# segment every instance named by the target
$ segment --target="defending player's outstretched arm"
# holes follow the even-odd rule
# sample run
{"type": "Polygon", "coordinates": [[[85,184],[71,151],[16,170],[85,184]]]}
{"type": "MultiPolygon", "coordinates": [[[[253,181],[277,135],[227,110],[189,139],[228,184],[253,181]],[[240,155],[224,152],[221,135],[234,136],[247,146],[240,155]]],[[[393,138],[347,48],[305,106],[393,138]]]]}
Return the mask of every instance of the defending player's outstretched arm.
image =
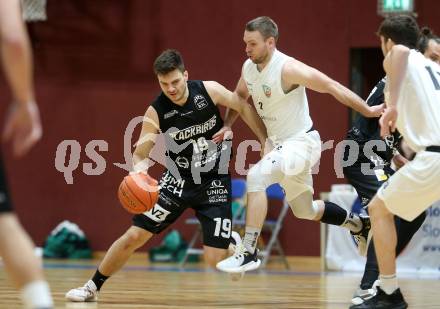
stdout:
{"type": "Polygon", "coordinates": [[[283,84],[291,86],[297,85],[301,85],[312,90],[322,93],[326,93],[330,94],[343,104],[357,111],[366,117],[379,117],[383,109],[383,105],[375,106],[370,106],[357,95],[350,90],[321,72],[295,59],[291,59],[283,66],[282,77],[283,84]]]}
{"type": "MultiPolygon", "coordinates": [[[[215,104],[219,104],[228,108],[230,117],[227,121],[231,121],[231,109],[237,112],[251,129],[257,137],[262,145],[266,145],[265,144],[267,137],[267,133],[266,128],[264,124],[254,109],[240,96],[235,92],[234,93],[230,91],[220,84],[214,81],[208,81],[204,83],[206,88],[209,94],[213,100],[215,104]]],[[[231,127],[232,123],[227,123],[225,119],[225,126],[231,127]]]]}

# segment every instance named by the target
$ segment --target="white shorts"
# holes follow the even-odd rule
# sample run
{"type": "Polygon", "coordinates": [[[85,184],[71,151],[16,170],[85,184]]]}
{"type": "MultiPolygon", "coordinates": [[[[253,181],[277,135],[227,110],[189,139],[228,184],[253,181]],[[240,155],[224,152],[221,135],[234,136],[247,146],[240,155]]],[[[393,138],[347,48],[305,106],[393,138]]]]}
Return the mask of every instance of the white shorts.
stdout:
{"type": "Polygon", "coordinates": [[[275,148],[250,169],[247,176],[248,192],[259,192],[263,191],[269,186],[274,183],[279,183],[285,191],[287,201],[291,201],[305,191],[310,191],[313,195],[313,190],[312,167],[319,161],[321,154],[321,140],[318,131],[315,130],[282,142],[275,145],[275,148]]]}
{"type": "Polygon", "coordinates": [[[377,196],[382,200],[389,211],[398,216],[408,221],[412,221],[435,202],[440,199],[440,153],[422,151],[417,154],[413,161],[409,162],[400,169],[386,181],[378,191],[377,196]]]}

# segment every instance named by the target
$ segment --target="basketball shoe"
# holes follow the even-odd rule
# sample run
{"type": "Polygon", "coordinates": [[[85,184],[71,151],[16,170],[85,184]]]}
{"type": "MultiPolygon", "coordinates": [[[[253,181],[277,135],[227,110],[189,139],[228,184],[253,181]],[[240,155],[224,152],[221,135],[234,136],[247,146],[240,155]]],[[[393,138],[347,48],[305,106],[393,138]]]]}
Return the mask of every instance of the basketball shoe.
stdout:
{"type": "Polygon", "coordinates": [[[404,309],[408,308],[408,305],[404,299],[400,289],[398,289],[388,296],[378,285],[377,290],[377,294],[373,297],[367,300],[360,304],[350,306],[349,309],[404,309]]]}
{"type": "Polygon", "coordinates": [[[235,253],[231,256],[219,262],[216,266],[219,270],[230,273],[240,273],[257,269],[260,265],[262,261],[257,258],[258,251],[257,248],[253,254],[251,253],[241,244],[241,245],[237,247],[235,253]]]}
{"type": "MultiPolygon", "coordinates": [[[[240,236],[237,232],[233,231],[232,230],[231,237],[231,241],[228,250],[230,254],[231,255],[235,254],[235,251],[241,246],[242,242],[242,240],[240,236]]],[[[244,276],[244,272],[240,272],[238,273],[229,273],[229,276],[232,281],[240,281],[244,276]]]]}
{"type": "Polygon", "coordinates": [[[98,293],[99,293],[95,284],[92,280],[90,280],[82,287],[77,287],[79,288],[72,289],[66,293],[65,297],[69,300],[75,302],[93,302],[97,301],[98,297],[98,293]]]}
{"type": "Polygon", "coordinates": [[[377,280],[373,283],[372,287],[367,289],[363,289],[360,287],[356,290],[351,301],[353,305],[357,305],[361,304],[365,301],[373,297],[377,294],[377,287],[381,281],[377,280]]]}

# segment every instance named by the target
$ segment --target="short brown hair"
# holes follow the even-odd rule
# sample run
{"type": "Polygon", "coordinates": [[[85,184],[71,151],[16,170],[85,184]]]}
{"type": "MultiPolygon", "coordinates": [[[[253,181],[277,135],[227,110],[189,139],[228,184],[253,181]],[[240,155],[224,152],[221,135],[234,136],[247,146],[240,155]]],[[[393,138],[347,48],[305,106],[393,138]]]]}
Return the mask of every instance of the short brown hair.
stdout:
{"type": "Polygon", "coordinates": [[[277,41],[279,36],[277,24],[269,17],[265,16],[261,16],[252,20],[247,23],[245,29],[248,31],[258,31],[262,35],[265,40],[269,38],[270,37],[274,37],[275,41],[277,41]]]}
{"type": "Polygon", "coordinates": [[[154,62],[153,68],[156,75],[164,75],[169,73],[177,69],[184,73],[185,68],[182,56],[177,50],[171,49],[167,49],[158,56],[154,62]]]}
{"type": "Polygon", "coordinates": [[[379,36],[383,36],[386,40],[390,39],[396,44],[401,44],[407,47],[412,48],[416,48],[417,43],[419,36],[420,30],[418,25],[414,17],[409,15],[391,15],[384,20],[381,24],[377,33],[379,36]]]}

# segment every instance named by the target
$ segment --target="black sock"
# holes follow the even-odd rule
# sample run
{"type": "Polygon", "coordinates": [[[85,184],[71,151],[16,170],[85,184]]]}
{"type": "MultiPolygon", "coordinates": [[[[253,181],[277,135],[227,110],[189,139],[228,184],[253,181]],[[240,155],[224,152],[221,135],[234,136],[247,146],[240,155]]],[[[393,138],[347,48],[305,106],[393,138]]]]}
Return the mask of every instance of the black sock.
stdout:
{"type": "Polygon", "coordinates": [[[360,285],[361,289],[368,289],[372,287],[374,283],[378,278],[379,274],[379,269],[374,246],[373,240],[371,240],[368,249],[367,254],[367,258],[363,276],[360,285]]]}
{"type": "Polygon", "coordinates": [[[104,283],[109,277],[110,276],[106,276],[100,273],[97,269],[94,275],[91,280],[95,283],[96,286],[98,291],[99,291],[104,283]]]}
{"type": "Polygon", "coordinates": [[[322,217],[320,221],[327,224],[337,225],[339,226],[343,224],[346,221],[347,217],[347,211],[343,208],[334,203],[325,201],[324,203],[325,205],[324,212],[322,217]]]}

